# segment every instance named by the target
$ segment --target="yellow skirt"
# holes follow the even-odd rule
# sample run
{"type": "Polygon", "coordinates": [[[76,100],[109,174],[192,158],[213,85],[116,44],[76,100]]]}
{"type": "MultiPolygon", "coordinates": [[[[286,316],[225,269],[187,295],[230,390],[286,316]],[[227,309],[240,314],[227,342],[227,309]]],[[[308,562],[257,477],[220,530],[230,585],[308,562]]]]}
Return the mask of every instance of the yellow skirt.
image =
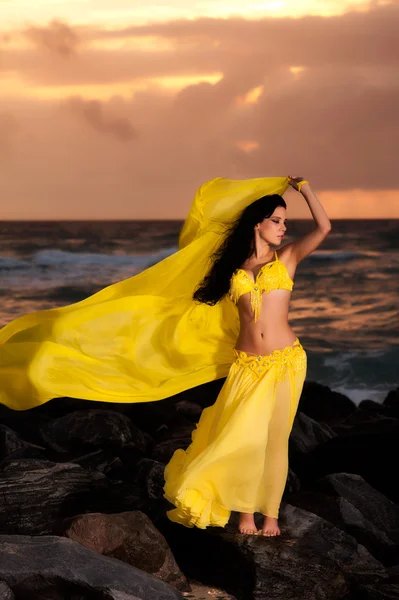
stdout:
{"type": "Polygon", "coordinates": [[[251,513],[258,512],[277,519],[288,472],[288,442],[306,374],[307,356],[297,337],[294,344],[266,355],[254,356],[234,349],[235,359],[230,368],[225,382],[214,404],[204,409],[192,435],[192,442],[186,450],[177,449],[165,469],[164,497],[177,508],[167,511],[168,519],[188,527],[226,526],[232,511],[251,513]]]}

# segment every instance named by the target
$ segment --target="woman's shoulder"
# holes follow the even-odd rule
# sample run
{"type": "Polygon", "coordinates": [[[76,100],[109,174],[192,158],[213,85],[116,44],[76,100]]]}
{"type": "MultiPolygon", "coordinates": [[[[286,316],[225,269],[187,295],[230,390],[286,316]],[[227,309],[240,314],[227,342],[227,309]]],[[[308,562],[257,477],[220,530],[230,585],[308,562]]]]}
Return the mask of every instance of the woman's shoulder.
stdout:
{"type": "Polygon", "coordinates": [[[292,252],[292,244],[290,243],[276,250],[276,254],[279,261],[284,264],[292,280],[296,270],[297,264],[294,256],[292,252]]]}

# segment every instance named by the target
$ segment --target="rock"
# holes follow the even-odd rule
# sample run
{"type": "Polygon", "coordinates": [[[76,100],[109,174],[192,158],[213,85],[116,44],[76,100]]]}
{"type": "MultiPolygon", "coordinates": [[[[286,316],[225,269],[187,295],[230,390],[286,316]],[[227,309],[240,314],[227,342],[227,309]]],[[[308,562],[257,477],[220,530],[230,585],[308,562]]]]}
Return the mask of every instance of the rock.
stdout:
{"type": "Polygon", "coordinates": [[[391,424],[394,428],[399,420],[394,417],[390,417],[376,411],[363,408],[364,409],[359,408],[338,424],[331,426],[336,435],[345,435],[353,433],[360,434],[374,434],[387,429],[391,424]]]}
{"type": "Polygon", "coordinates": [[[192,440],[191,437],[185,437],[183,438],[172,438],[158,444],[152,449],[151,456],[152,459],[160,462],[166,465],[169,461],[176,449],[182,448],[186,449],[190,445],[192,440]]]}
{"type": "Polygon", "coordinates": [[[384,583],[377,586],[373,585],[362,585],[358,588],[355,600],[399,600],[399,585],[397,584],[384,583]]]}
{"type": "Polygon", "coordinates": [[[314,513],[328,521],[343,531],[351,535],[361,544],[378,560],[386,566],[397,563],[399,557],[398,545],[389,538],[387,534],[376,527],[373,523],[368,521],[357,507],[350,503],[347,499],[338,497],[332,497],[324,493],[315,491],[301,490],[299,493],[287,495],[286,499],[289,503],[314,513]]]}
{"type": "Polygon", "coordinates": [[[37,534],[53,533],[64,518],[89,511],[111,512],[132,509],[141,509],[143,502],[142,494],[136,485],[108,479],[100,472],[88,472],[78,465],[69,463],[58,464],[42,460],[28,459],[11,461],[0,471],[0,533],[37,534]]]}
{"type": "Polygon", "coordinates": [[[295,418],[289,441],[291,453],[306,453],[311,451],[318,445],[336,436],[331,427],[324,423],[319,423],[315,420],[301,412],[298,412],[295,418]]]}
{"type": "Polygon", "coordinates": [[[143,458],[138,463],[136,467],[136,476],[137,480],[145,490],[150,501],[151,500],[163,500],[164,473],[165,467],[163,463],[151,459],[143,458]]]}
{"type": "Polygon", "coordinates": [[[349,473],[338,473],[325,476],[316,483],[318,489],[329,494],[345,498],[358,508],[367,520],[381,530],[388,534],[392,540],[399,542],[399,506],[387,498],[382,494],[376,490],[361,477],[357,475],[349,473]]]}
{"type": "Polygon", "coordinates": [[[391,459],[399,455],[399,419],[384,419],[378,421],[378,425],[364,424],[361,429],[354,427],[342,435],[338,435],[313,449],[310,453],[295,457],[295,471],[305,488],[308,483],[325,475],[333,473],[351,473],[360,475],[370,485],[394,502],[399,502],[399,490],[396,479],[392,472],[391,459]]]}
{"type": "Polygon", "coordinates": [[[26,447],[26,445],[13,430],[4,425],[0,425],[0,460],[2,460],[6,457],[26,447]]]}
{"type": "Polygon", "coordinates": [[[7,461],[17,458],[44,458],[44,448],[35,445],[22,440],[16,432],[4,425],[0,425],[0,465],[4,464],[7,461]]]}
{"type": "Polygon", "coordinates": [[[114,514],[90,514],[74,517],[66,531],[66,536],[97,552],[106,556],[111,556],[149,573],[176,587],[182,591],[189,591],[190,587],[185,577],[180,570],[164,537],[155,527],[147,516],[139,511],[114,514]]]}
{"type": "Polygon", "coordinates": [[[399,419],[399,387],[397,387],[397,388],[390,391],[385,398],[383,402],[383,407],[388,407],[393,411],[392,416],[394,415],[398,417],[399,419]]]}
{"type": "Polygon", "coordinates": [[[73,458],[73,463],[79,465],[88,471],[98,471],[108,476],[113,477],[113,476],[117,470],[119,474],[124,471],[123,463],[118,456],[113,456],[109,451],[100,449],[89,453],[79,456],[73,458]]]}
{"type": "Polygon", "coordinates": [[[300,485],[300,481],[296,474],[293,472],[291,468],[289,468],[288,473],[287,479],[286,483],[283,498],[285,494],[292,493],[299,491],[301,486],[300,485]]]}
{"type": "Polygon", "coordinates": [[[332,391],[328,386],[322,385],[316,382],[305,381],[299,403],[299,411],[304,413],[308,416],[317,421],[332,425],[338,423],[356,409],[356,405],[346,396],[338,392],[332,391]]]}
{"type": "MultiPolygon", "coordinates": [[[[211,527],[204,530],[189,529],[176,524],[163,522],[161,530],[165,536],[180,566],[188,577],[201,580],[205,584],[219,586],[239,598],[250,598],[254,600],[268,600],[272,598],[319,600],[340,600],[359,585],[376,584],[388,578],[386,569],[362,546],[351,536],[314,514],[283,502],[280,513],[281,537],[271,538],[258,535],[247,536],[237,533],[238,514],[234,512],[226,528],[211,527]]],[[[259,529],[263,520],[261,515],[256,515],[256,523],[259,529]]]]}
{"type": "Polygon", "coordinates": [[[129,415],[132,421],[143,431],[147,432],[153,439],[157,441],[165,438],[169,431],[170,427],[176,423],[177,413],[175,403],[172,398],[168,398],[159,402],[141,403],[136,403],[129,405],[129,415]]]}
{"type": "Polygon", "coordinates": [[[48,447],[56,452],[79,452],[83,450],[98,448],[107,448],[115,451],[124,448],[135,448],[139,454],[145,452],[151,442],[151,438],[132,423],[128,416],[109,410],[102,410],[92,409],[90,410],[78,410],[56,419],[42,427],[40,431],[43,443],[48,447]]]}
{"type": "Polygon", "coordinates": [[[47,598],[67,599],[78,598],[96,600],[182,600],[182,595],[177,589],[149,574],[114,558],[103,556],[69,539],[52,536],[35,537],[23,536],[2,536],[0,538],[0,578],[22,599],[37,600],[47,598]]]}
{"type": "Polygon", "coordinates": [[[11,589],[7,584],[5,581],[0,581],[0,596],[1,600],[15,600],[15,597],[11,589]]]}
{"type": "Polygon", "coordinates": [[[195,387],[191,388],[173,396],[174,403],[177,403],[183,400],[189,402],[198,404],[202,409],[212,405],[216,400],[219,393],[224,383],[226,378],[220,378],[195,387]]]}
{"type": "Polygon", "coordinates": [[[198,422],[200,418],[203,409],[200,405],[194,402],[191,402],[187,400],[181,400],[176,403],[176,407],[177,413],[182,415],[194,422],[198,422]]]}

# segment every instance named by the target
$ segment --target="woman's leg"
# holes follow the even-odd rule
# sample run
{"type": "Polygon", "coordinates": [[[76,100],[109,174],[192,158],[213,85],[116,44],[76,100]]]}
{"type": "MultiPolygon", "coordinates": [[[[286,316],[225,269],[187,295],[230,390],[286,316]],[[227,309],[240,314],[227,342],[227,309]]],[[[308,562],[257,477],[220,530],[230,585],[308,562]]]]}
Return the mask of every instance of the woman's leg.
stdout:
{"type": "Polygon", "coordinates": [[[288,472],[288,442],[304,381],[305,371],[296,372],[289,368],[283,381],[277,383],[274,409],[269,423],[268,438],[265,456],[265,469],[262,484],[263,488],[262,492],[265,519],[261,534],[269,536],[280,535],[277,519],[282,496],[285,488],[288,472]]]}

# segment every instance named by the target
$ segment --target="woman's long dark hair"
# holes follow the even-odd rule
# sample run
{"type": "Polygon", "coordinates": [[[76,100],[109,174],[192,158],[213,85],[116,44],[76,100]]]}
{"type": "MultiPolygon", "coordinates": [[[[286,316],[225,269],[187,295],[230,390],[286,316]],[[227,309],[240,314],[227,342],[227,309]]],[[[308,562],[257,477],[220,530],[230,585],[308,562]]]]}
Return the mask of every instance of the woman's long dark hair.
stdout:
{"type": "Polygon", "coordinates": [[[264,219],[271,216],[277,206],[287,207],[284,199],[277,194],[263,196],[245,208],[237,219],[227,231],[225,239],[219,248],[211,257],[213,263],[208,273],[199,285],[193,295],[194,300],[207,304],[214,305],[229,292],[231,275],[238,268],[251,256],[255,249],[254,242],[254,227],[264,219]]]}

